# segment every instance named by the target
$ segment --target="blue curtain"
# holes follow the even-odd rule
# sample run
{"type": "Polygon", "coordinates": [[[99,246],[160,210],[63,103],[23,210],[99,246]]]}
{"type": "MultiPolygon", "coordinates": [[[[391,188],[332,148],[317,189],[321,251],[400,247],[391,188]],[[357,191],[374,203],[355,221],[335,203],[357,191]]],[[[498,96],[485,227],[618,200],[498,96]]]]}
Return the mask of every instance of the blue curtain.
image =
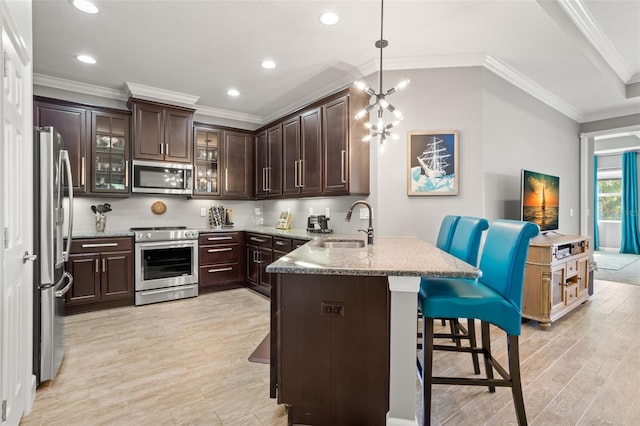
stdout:
{"type": "Polygon", "coordinates": [[[598,229],[599,213],[598,187],[598,176],[597,172],[598,168],[598,160],[597,156],[594,156],[593,171],[594,169],[594,182],[593,180],[594,188],[594,202],[593,206],[594,228],[593,232],[594,240],[593,238],[594,246],[594,250],[599,250],[599,233],[598,229]]]}
{"type": "Polygon", "coordinates": [[[620,253],[627,253],[640,254],[640,234],[638,224],[638,185],[637,162],[637,152],[627,152],[623,154],[622,169],[622,212],[621,223],[622,229],[620,253]]]}

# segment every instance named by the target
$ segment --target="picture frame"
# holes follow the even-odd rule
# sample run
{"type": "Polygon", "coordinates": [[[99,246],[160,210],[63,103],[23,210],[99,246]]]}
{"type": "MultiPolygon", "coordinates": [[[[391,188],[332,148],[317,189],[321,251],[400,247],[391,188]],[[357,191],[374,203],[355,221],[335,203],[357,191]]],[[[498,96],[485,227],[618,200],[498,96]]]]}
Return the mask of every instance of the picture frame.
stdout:
{"type": "Polygon", "coordinates": [[[408,142],[407,151],[407,196],[430,196],[459,195],[459,179],[458,160],[459,156],[458,137],[458,130],[443,130],[441,131],[416,131],[408,132],[407,137],[408,142]]]}

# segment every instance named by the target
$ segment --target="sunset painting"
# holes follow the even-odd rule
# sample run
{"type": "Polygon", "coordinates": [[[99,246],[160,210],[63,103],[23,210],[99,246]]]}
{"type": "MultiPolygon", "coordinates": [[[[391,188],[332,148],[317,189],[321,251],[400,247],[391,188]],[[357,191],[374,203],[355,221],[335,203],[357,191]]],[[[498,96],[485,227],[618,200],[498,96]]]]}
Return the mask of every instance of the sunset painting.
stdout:
{"type": "Polygon", "coordinates": [[[542,231],[558,230],[559,198],[559,179],[558,177],[526,170],[523,170],[522,177],[522,220],[537,223],[542,231]]]}

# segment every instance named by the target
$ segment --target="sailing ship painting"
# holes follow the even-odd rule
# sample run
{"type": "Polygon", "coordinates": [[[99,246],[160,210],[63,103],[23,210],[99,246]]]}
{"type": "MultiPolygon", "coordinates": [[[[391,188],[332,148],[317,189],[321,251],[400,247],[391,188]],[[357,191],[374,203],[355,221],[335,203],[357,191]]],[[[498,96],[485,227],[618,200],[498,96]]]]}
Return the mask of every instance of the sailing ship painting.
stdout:
{"type": "Polygon", "coordinates": [[[457,166],[457,131],[452,131],[432,133],[414,132],[409,134],[409,170],[410,168],[408,195],[456,195],[458,191],[457,166]]]}
{"type": "Polygon", "coordinates": [[[536,223],[540,226],[540,230],[544,232],[558,229],[559,201],[559,179],[558,177],[527,170],[522,170],[522,220],[536,223]]]}

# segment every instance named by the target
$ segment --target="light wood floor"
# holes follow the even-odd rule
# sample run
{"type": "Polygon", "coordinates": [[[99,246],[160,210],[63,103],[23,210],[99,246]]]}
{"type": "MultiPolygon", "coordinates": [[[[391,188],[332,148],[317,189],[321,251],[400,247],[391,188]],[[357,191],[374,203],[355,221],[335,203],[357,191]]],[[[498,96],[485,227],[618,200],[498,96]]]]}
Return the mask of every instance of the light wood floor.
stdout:
{"type": "MultiPolygon", "coordinates": [[[[22,425],[286,425],[285,409],[268,397],[269,365],[248,362],[247,358],[269,330],[269,301],[246,288],[204,295],[191,299],[138,307],[128,307],[67,317],[67,352],[60,372],[55,380],[39,388],[32,412],[22,420],[22,425]]],[[[524,324],[520,344],[525,402],[529,423],[533,425],[639,425],[640,419],[640,286],[596,280],[596,293],[588,302],[544,331],[539,330],[535,322],[524,324]]],[[[480,424],[496,425],[516,423],[510,390],[498,388],[495,394],[489,394],[485,388],[436,386],[433,397],[433,424],[461,425],[480,424]]],[[[469,355],[445,353],[434,360],[434,374],[472,372],[469,355]]],[[[492,330],[493,346],[497,353],[506,354],[504,335],[492,330]]],[[[421,401],[420,389],[417,381],[416,401],[421,401]]]]}

